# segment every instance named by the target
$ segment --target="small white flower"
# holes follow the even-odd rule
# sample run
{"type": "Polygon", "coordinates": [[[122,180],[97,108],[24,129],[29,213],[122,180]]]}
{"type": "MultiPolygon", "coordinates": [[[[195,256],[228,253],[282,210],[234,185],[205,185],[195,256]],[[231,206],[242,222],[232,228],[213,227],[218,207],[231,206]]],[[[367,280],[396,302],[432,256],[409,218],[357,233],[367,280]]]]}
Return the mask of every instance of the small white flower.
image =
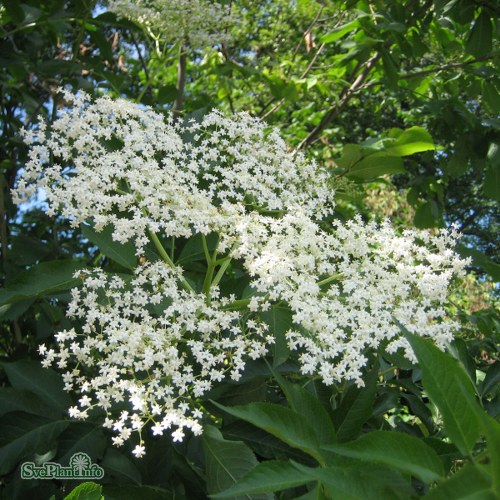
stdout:
{"type": "Polygon", "coordinates": [[[156,423],[155,425],[151,427],[151,429],[153,433],[153,435],[159,435],[161,436],[163,434],[164,430],[163,425],[162,427],[161,423],[156,423]]]}
{"type": "Polygon", "coordinates": [[[172,434],[173,442],[182,442],[183,439],[185,435],[182,429],[182,428],[179,427],[179,428],[175,430],[172,434]]]}
{"type": "Polygon", "coordinates": [[[140,458],[144,456],[145,454],[145,447],[142,445],[137,445],[132,452],[137,458],[140,458]]]}

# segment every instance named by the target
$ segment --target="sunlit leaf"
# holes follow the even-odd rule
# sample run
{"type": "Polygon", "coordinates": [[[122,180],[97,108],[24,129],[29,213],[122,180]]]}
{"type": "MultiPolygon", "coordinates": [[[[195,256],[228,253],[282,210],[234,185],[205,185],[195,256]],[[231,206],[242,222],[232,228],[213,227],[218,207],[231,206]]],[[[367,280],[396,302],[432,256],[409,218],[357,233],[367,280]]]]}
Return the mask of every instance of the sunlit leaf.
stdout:
{"type": "Polygon", "coordinates": [[[449,355],[441,351],[427,339],[404,332],[414,351],[422,371],[422,382],[430,398],[440,411],[446,432],[452,441],[464,455],[471,454],[480,433],[480,420],[479,415],[482,411],[475,400],[475,389],[470,379],[457,361],[449,355]]]}

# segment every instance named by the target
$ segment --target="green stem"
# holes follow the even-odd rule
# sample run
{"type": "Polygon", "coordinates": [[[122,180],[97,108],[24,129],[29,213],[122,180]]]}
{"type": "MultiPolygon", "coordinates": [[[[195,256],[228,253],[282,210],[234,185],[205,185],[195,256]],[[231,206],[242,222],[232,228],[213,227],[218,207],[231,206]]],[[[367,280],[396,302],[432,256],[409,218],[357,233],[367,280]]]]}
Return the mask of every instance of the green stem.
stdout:
{"type": "Polygon", "coordinates": [[[170,253],[170,257],[172,261],[174,260],[175,248],[175,238],[173,235],[171,238],[170,253]]]}
{"type": "Polygon", "coordinates": [[[206,260],[207,262],[207,270],[202,288],[202,292],[207,295],[207,303],[210,303],[210,289],[212,285],[213,276],[217,263],[217,252],[218,242],[211,257],[205,235],[202,234],[202,242],[206,260]]]}
{"type": "Polygon", "coordinates": [[[212,260],[210,254],[208,247],[208,246],[205,235],[203,233],[202,236],[202,243],[205,256],[208,265],[211,261],[212,260]]]}
{"type": "Polygon", "coordinates": [[[97,265],[99,261],[104,255],[103,256],[102,252],[99,252],[98,254],[92,262],[93,267],[97,266],[97,265]]]}
{"type": "Polygon", "coordinates": [[[343,274],[342,273],[339,273],[332,275],[318,282],[318,286],[322,286],[329,283],[333,281],[336,281],[342,278],[343,276],[343,274]]]}
{"type": "Polygon", "coordinates": [[[217,266],[222,265],[225,261],[230,260],[231,260],[231,257],[228,255],[226,256],[216,260],[216,264],[217,266]]]}
{"type": "Polygon", "coordinates": [[[140,103],[142,100],[142,99],[149,88],[151,82],[148,80],[141,91],[139,95],[136,99],[136,103],[140,103]]]}
{"type": "MultiPolygon", "coordinates": [[[[242,310],[246,308],[249,304],[251,300],[251,298],[247,298],[249,299],[238,299],[227,305],[222,307],[221,309],[226,311],[231,310],[242,310]]],[[[269,294],[265,295],[260,297],[264,299],[264,301],[265,301],[269,299],[269,294]]],[[[278,306],[283,303],[283,301],[279,301],[274,303],[274,305],[278,306]]]]}
{"type": "Polygon", "coordinates": [[[250,299],[239,299],[226,306],[224,306],[220,309],[227,311],[232,310],[242,310],[246,308],[250,302],[250,299]]]}
{"type": "Polygon", "coordinates": [[[211,260],[208,266],[203,285],[202,290],[202,292],[206,294],[207,296],[207,302],[211,301],[210,300],[210,290],[215,269],[215,262],[211,260]]]}
{"type": "Polygon", "coordinates": [[[212,282],[212,286],[217,286],[231,262],[231,259],[226,259],[222,264],[215,277],[212,282]]]}
{"type": "Polygon", "coordinates": [[[150,237],[159,253],[163,260],[172,267],[176,267],[175,266],[173,262],[163,246],[161,242],[155,232],[150,229],[148,229],[148,230],[150,237]]]}
{"type": "MultiPolygon", "coordinates": [[[[172,261],[155,232],[150,229],[148,231],[151,239],[163,260],[170,266],[174,269],[176,267],[173,261],[172,261]]],[[[180,278],[180,282],[185,290],[190,292],[194,292],[194,290],[191,286],[186,280],[185,278],[180,278]]]]}

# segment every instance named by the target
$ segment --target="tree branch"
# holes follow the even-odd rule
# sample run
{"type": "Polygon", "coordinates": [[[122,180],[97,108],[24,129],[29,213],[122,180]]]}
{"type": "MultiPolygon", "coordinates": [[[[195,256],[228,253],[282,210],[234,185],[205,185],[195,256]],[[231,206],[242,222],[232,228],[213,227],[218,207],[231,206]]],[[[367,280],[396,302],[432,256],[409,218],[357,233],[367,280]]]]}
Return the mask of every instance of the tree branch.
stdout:
{"type": "MultiPolygon", "coordinates": [[[[398,80],[402,80],[421,77],[433,74],[442,71],[446,71],[452,69],[464,67],[473,64],[493,59],[494,56],[484,56],[476,59],[455,63],[449,63],[442,66],[437,67],[430,69],[413,72],[406,73],[398,76],[398,80]]],[[[379,81],[375,82],[368,83],[359,88],[358,91],[383,84],[379,81]]]]}
{"type": "MultiPolygon", "coordinates": [[[[315,24],[317,23],[323,11],[324,6],[321,7],[313,20],[303,34],[299,42],[293,51],[291,60],[295,61],[298,52],[307,34],[310,33],[315,24]]],[[[284,98],[280,99],[278,103],[270,110],[266,113],[263,112],[277,99],[273,97],[263,107],[258,116],[265,119],[279,109],[285,102],[284,98]]],[[[307,75],[312,68],[318,57],[326,44],[321,44],[320,46],[309,63],[307,67],[299,78],[302,79],[307,75]]],[[[335,26],[335,28],[339,26],[344,14],[342,12],[335,26]]],[[[291,66],[284,72],[288,76],[291,66]]]]}
{"type": "Polygon", "coordinates": [[[184,42],[181,42],[179,46],[179,56],[177,70],[177,86],[176,86],[178,94],[174,103],[173,110],[174,119],[178,119],[182,110],[184,101],[184,92],[186,81],[186,73],[187,61],[186,46],[184,42]]]}
{"type": "Polygon", "coordinates": [[[150,78],[147,66],[143,57],[141,50],[137,41],[131,29],[129,32],[134,46],[136,50],[142,67],[148,82],[150,81],[150,78]]]}
{"type": "MultiPolygon", "coordinates": [[[[355,92],[361,89],[364,82],[373,68],[381,57],[381,53],[377,52],[362,64],[358,64],[348,81],[354,80],[349,87],[344,87],[340,95],[338,103],[325,114],[320,122],[309,134],[306,138],[301,141],[297,148],[300,149],[316,141],[321,133],[338,114],[351,98],[355,92]],[[360,69],[361,73],[357,74],[360,69]]],[[[414,19],[416,21],[420,20],[421,16],[432,6],[432,0],[427,0],[415,14],[414,19]]],[[[406,7],[411,10],[417,4],[417,0],[411,0],[406,7]]],[[[371,7],[372,15],[375,13],[371,7]]]]}
{"type": "MultiPolygon", "coordinates": [[[[304,79],[312,68],[318,57],[326,44],[322,43],[319,47],[312,59],[304,71],[298,79],[304,79]]],[[[273,108],[263,115],[261,115],[263,119],[267,118],[268,116],[272,114],[276,111],[285,103],[285,99],[283,97],[273,108]]]]}
{"type": "MultiPolygon", "coordinates": [[[[298,146],[297,149],[300,149],[314,142],[321,133],[338,114],[351,98],[353,95],[362,85],[375,65],[381,57],[380,53],[375,53],[364,63],[356,69],[363,69],[356,77],[349,87],[345,87],[341,93],[338,103],[325,114],[320,122],[298,146]]],[[[353,77],[357,72],[355,70],[353,77]]]]}
{"type": "Polygon", "coordinates": [[[308,27],[304,32],[300,40],[294,50],[292,54],[292,56],[291,60],[294,61],[306,35],[311,32],[312,29],[320,17],[323,11],[324,7],[323,5],[322,5],[313,20],[308,27]]]}

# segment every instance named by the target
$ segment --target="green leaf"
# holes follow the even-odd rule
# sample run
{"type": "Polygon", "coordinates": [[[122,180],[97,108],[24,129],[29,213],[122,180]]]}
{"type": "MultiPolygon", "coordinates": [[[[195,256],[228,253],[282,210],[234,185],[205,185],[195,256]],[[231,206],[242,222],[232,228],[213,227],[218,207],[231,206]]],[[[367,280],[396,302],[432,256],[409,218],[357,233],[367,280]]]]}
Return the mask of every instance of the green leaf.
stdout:
{"type": "Polygon", "coordinates": [[[398,68],[390,52],[386,50],[381,51],[382,55],[382,61],[386,80],[391,89],[397,88],[397,85],[399,76],[398,72],[398,68]]]}
{"type": "Polygon", "coordinates": [[[93,20],[94,22],[105,25],[110,25],[114,26],[127,28],[133,31],[141,31],[137,24],[123,17],[119,17],[112,12],[108,11],[96,16],[93,20]]]}
{"type": "Polygon", "coordinates": [[[436,219],[432,203],[426,202],[419,205],[415,211],[414,222],[417,228],[427,228],[435,226],[437,222],[436,219]]]}
{"type": "Polygon", "coordinates": [[[337,438],[339,442],[343,442],[348,441],[357,437],[361,431],[363,424],[370,418],[375,400],[377,389],[378,365],[369,372],[365,379],[365,387],[361,388],[351,385],[344,393],[343,398],[339,406],[334,412],[334,420],[337,431],[337,438]]]}
{"type": "Polygon", "coordinates": [[[420,440],[410,435],[395,431],[374,431],[364,435],[357,440],[349,443],[323,446],[328,450],[344,456],[350,457],[387,466],[412,475],[426,483],[437,480],[444,475],[443,465],[435,451],[420,440]]]}
{"type": "Polygon", "coordinates": [[[222,384],[218,385],[211,390],[208,397],[215,399],[222,404],[231,406],[242,405],[252,402],[265,400],[268,391],[268,387],[265,378],[261,376],[257,376],[253,377],[249,377],[249,381],[235,384],[222,384]]]}
{"type": "Polygon", "coordinates": [[[322,485],[318,483],[316,486],[305,494],[297,498],[296,500],[329,500],[329,498],[325,495],[323,486],[322,485]]]}
{"type": "Polygon", "coordinates": [[[92,41],[99,49],[100,55],[102,59],[109,62],[113,62],[113,50],[111,40],[106,37],[102,30],[98,29],[94,24],[86,23],[85,27],[90,36],[92,41]]]}
{"type": "Polygon", "coordinates": [[[496,263],[490,259],[483,253],[475,249],[469,248],[462,245],[457,245],[457,250],[461,256],[466,257],[471,257],[473,265],[478,267],[487,273],[496,281],[500,281],[500,265],[496,263]]]}
{"type": "Polygon", "coordinates": [[[2,290],[0,290],[0,305],[9,304],[29,299],[42,297],[57,292],[66,290],[75,286],[80,282],[78,278],[73,277],[74,273],[83,267],[82,263],[71,260],[55,260],[41,263],[24,272],[20,273],[17,278],[2,290]]]}
{"type": "Polygon", "coordinates": [[[485,103],[490,112],[494,115],[500,113],[500,93],[494,84],[486,80],[481,81],[482,91],[482,102],[485,103]]]}
{"type": "Polygon", "coordinates": [[[138,485],[142,483],[142,478],[140,472],[130,458],[117,450],[113,448],[108,448],[100,464],[105,471],[106,477],[115,477],[121,483],[136,484],[138,485]]]}
{"type": "Polygon", "coordinates": [[[104,498],[102,495],[102,485],[90,482],[86,482],[79,485],[74,489],[63,500],[100,500],[104,498]]]}
{"type": "Polygon", "coordinates": [[[107,257],[111,259],[127,269],[134,269],[137,264],[137,258],[135,254],[135,246],[131,241],[124,244],[114,241],[112,237],[113,229],[112,227],[108,225],[102,231],[98,232],[89,226],[82,226],[82,235],[97,246],[102,253],[107,257]]]}
{"type": "Polygon", "coordinates": [[[318,399],[312,394],[300,385],[290,383],[280,374],[272,369],[274,377],[282,389],[291,408],[297,413],[303,416],[309,421],[315,424],[313,429],[316,433],[318,442],[322,442],[333,443],[337,441],[334,426],[329,414],[318,399]]]}
{"type": "Polygon", "coordinates": [[[342,156],[336,160],[336,164],[340,167],[345,169],[349,169],[352,167],[363,158],[362,146],[354,144],[346,144],[342,150],[342,156]]]}
{"type": "Polygon", "coordinates": [[[394,156],[407,156],[417,153],[436,149],[432,137],[423,127],[414,126],[401,132],[396,132],[397,136],[395,141],[387,145],[383,152],[375,154],[394,156]]]}
{"type": "Polygon", "coordinates": [[[351,168],[347,175],[351,177],[365,180],[372,179],[388,174],[404,173],[405,171],[401,158],[397,157],[393,157],[388,155],[380,156],[376,154],[372,154],[362,159],[351,168]]]}
{"type": "Polygon", "coordinates": [[[455,338],[449,345],[448,349],[450,354],[456,359],[460,362],[463,368],[470,378],[472,383],[476,385],[476,364],[474,359],[469,353],[468,347],[465,341],[459,338],[455,338]]]}
{"type": "Polygon", "coordinates": [[[45,404],[49,405],[60,412],[65,413],[71,405],[71,399],[67,393],[63,390],[64,385],[62,379],[56,372],[49,368],[43,368],[39,363],[29,360],[22,360],[14,362],[2,364],[12,386],[16,389],[29,391],[37,395],[45,404]]]}
{"type": "Polygon", "coordinates": [[[148,447],[146,456],[142,458],[137,464],[142,476],[142,484],[155,485],[162,488],[170,488],[171,484],[170,480],[172,472],[175,466],[175,457],[177,453],[172,444],[171,440],[167,436],[165,439],[155,440],[154,445],[148,447]]]}
{"type": "Polygon", "coordinates": [[[60,414],[60,412],[44,402],[41,398],[37,397],[33,392],[15,389],[10,387],[2,387],[0,390],[0,416],[4,415],[10,412],[19,412],[17,411],[38,415],[57,418],[60,414]]]}
{"type": "Polygon", "coordinates": [[[290,409],[279,405],[267,403],[253,403],[243,406],[226,407],[214,402],[212,402],[217,406],[229,414],[247,421],[256,426],[275,436],[294,448],[300,449],[314,458],[320,463],[325,463],[319,448],[319,443],[315,431],[306,418],[298,414],[290,409]]]}
{"type": "Polygon", "coordinates": [[[492,42],[493,26],[492,21],[487,12],[483,9],[480,15],[475,20],[465,45],[466,52],[478,58],[488,55],[492,49],[492,42]]]}
{"type": "Polygon", "coordinates": [[[365,180],[375,178],[387,174],[404,173],[405,171],[401,157],[411,155],[416,153],[435,149],[432,137],[425,129],[415,126],[403,131],[399,129],[392,129],[389,137],[375,141],[371,140],[359,145],[348,144],[344,147],[342,157],[336,161],[339,166],[348,170],[348,176],[365,180]]]}
{"type": "Polygon", "coordinates": [[[271,94],[277,99],[285,99],[294,102],[297,100],[298,96],[297,88],[296,84],[292,81],[285,80],[276,75],[272,75],[268,77],[271,94]]]}
{"type": "Polygon", "coordinates": [[[4,475],[12,471],[21,460],[29,455],[35,453],[45,452],[50,447],[55,445],[55,440],[70,423],[67,421],[55,421],[36,415],[32,415],[24,413],[9,413],[0,418],[0,427],[2,430],[2,435],[0,439],[0,475],[4,475]]]}
{"type": "Polygon", "coordinates": [[[236,496],[263,493],[269,493],[286,489],[312,482],[310,475],[298,470],[293,463],[282,461],[267,461],[259,464],[232,486],[228,489],[212,496],[214,498],[231,498],[236,496]]]}
{"type": "Polygon", "coordinates": [[[481,396],[483,397],[497,390],[500,386],[500,363],[496,362],[489,367],[486,372],[486,375],[481,385],[481,396]]]}
{"type": "Polygon", "coordinates": [[[11,243],[12,245],[11,254],[15,256],[17,266],[18,265],[23,266],[31,265],[37,261],[42,259],[51,253],[51,249],[49,245],[38,240],[29,237],[23,234],[19,234],[12,238],[11,243]]]}
{"type": "Polygon", "coordinates": [[[400,472],[375,465],[359,463],[354,465],[334,466],[326,468],[312,468],[299,464],[295,464],[298,470],[310,475],[311,480],[319,481],[328,494],[329,498],[345,500],[390,500],[397,499],[406,500],[415,496],[411,485],[402,476],[400,472]]]}
{"type": "Polygon", "coordinates": [[[329,414],[319,401],[312,394],[302,387],[296,384],[289,384],[289,388],[287,392],[287,398],[293,410],[302,415],[310,422],[314,424],[313,428],[317,436],[319,442],[333,443],[337,440],[334,426],[329,414]]]}
{"type": "Polygon", "coordinates": [[[382,23],[378,28],[387,31],[392,31],[398,33],[403,33],[407,30],[407,26],[406,25],[399,22],[391,22],[387,23],[382,23]]]}
{"type": "Polygon", "coordinates": [[[443,420],[445,430],[452,441],[464,455],[471,454],[480,432],[480,414],[483,412],[475,400],[475,389],[470,379],[457,361],[449,355],[439,350],[430,340],[411,334],[401,326],[418,360],[422,373],[422,382],[431,400],[438,408],[443,420]]]}
{"type": "Polygon", "coordinates": [[[460,469],[448,479],[430,490],[430,491],[424,498],[428,500],[441,500],[445,499],[462,500],[494,500],[498,498],[491,489],[491,478],[483,465],[483,467],[472,464],[468,464],[460,469]]]}
{"type": "Polygon", "coordinates": [[[25,14],[20,4],[19,0],[3,0],[3,4],[11,20],[15,23],[19,23],[23,21],[25,17],[25,14]]]}
{"type": "MultiPolygon", "coordinates": [[[[483,427],[485,436],[486,436],[492,471],[500,471],[500,423],[484,413],[483,420],[483,427]]],[[[494,472],[492,475],[492,488],[497,498],[500,498],[500,474],[494,472]]]]}
{"type": "Polygon", "coordinates": [[[76,74],[82,70],[83,66],[78,62],[70,60],[54,60],[46,60],[36,61],[36,69],[37,73],[45,77],[68,77],[73,74],[76,74]]]}
{"type": "Polygon", "coordinates": [[[103,491],[105,500],[183,500],[185,497],[162,488],[151,486],[104,486],[103,491]]]}
{"type": "Polygon", "coordinates": [[[344,36],[348,33],[356,29],[360,26],[359,18],[366,17],[366,14],[360,16],[358,18],[335,29],[331,32],[325,35],[320,38],[320,43],[326,43],[324,44],[332,43],[338,40],[344,36]]]}
{"type": "Polygon", "coordinates": [[[300,461],[313,460],[301,451],[293,448],[274,436],[261,429],[256,427],[245,421],[239,420],[224,427],[224,435],[231,439],[238,440],[242,440],[250,446],[255,453],[263,457],[271,459],[283,457],[288,457],[300,461]]]}
{"type": "Polygon", "coordinates": [[[484,187],[483,191],[485,196],[492,199],[496,201],[500,201],[500,165],[489,164],[486,169],[484,181],[484,187]]]}
{"type": "Polygon", "coordinates": [[[86,453],[94,461],[102,457],[107,446],[108,442],[103,430],[102,426],[87,422],[71,422],[68,428],[62,433],[58,439],[58,462],[62,465],[67,466],[73,454],[80,452],[86,453]]]}
{"type": "Polygon", "coordinates": [[[284,363],[288,358],[290,354],[290,350],[286,339],[285,334],[291,328],[292,322],[292,312],[286,307],[277,305],[273,305],[268,311],[260,313],[260,318],[269,325],[269,333],[274,336],[275,341],[273,347],[273,366],[276,367],[284,363]]]}
{"type": "MultiPolygon", "coordinates": [[[[500,167],[500,143],[492,141],[489,146],[488,148],[487,155],[487,159],[490,164],[494,166],[500,167]]],[[[500,101],[500,96],[499,99],[500,101]]]]}
{"type": "Polygon", "coordinates": [[[456,155],[450,156],[449,161],[445,164],[446,171],[449,175],[453,177],[457,177],[464,174],[467,170],[468,166],[468,162],[467,158],[458,154],[454,154],[456,155]]]}
{"type": "Polygon", "coordinates": [[[34,301],[34,299],[29,299],[27,300],[21,301],[11,304],[7,304],[0,306],[0,321],[12,321],[18,318],[23,314],[30,308],[34,301]]]}
{"type": "MultiPolygon", "coordinates": [[[[203,446],[205,458],[207,479],[207,489],[210,494],[218,493],[231,487],[242,477],[256,466],[258,462],[253,453],[243,442],[225,440],[219,430],[213,426],[206,426],[204,430],[203,439],[203,446]]],[[[252,496],[248,498],[269,498],[266,496],[252,496]]]]}
{"type": "MultiPolygon", "coordinates": [[[[194,236],[190,237],[184,246],[176,262],[179,265],[199,260],[205,260],[205,255],[203,247],[201,234],[195,234],[194,236]]],[[[217,236],[214,232],[206,236],[208,250],[212,254],[217,244],[217,236]]]]}
{"type": "Polygon", "coordinates": [[[174,101],[178,96],[178,91],[175,85],[174,84],[163,86],[158,89],[157,99],[159,104],[163,105],[174,101]]]}

